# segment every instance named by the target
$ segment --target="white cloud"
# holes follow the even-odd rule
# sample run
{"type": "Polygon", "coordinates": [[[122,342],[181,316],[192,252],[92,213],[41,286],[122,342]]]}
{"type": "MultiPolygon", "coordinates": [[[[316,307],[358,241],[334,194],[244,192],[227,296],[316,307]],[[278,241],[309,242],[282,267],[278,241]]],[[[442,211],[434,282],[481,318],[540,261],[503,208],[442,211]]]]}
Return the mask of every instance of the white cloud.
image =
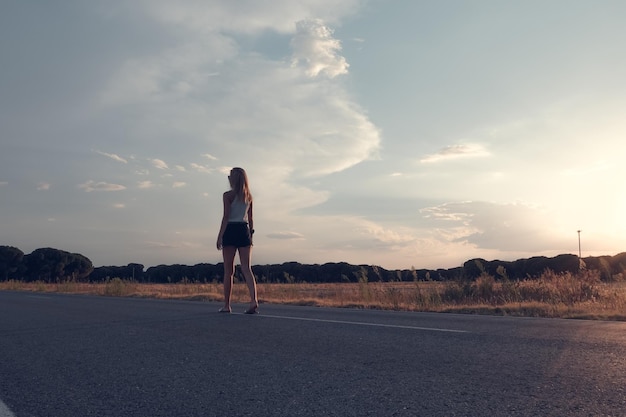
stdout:
{"type": "Polygon", "coordinates": [[[185,182],[179,181],[172,183],[172,188],[181,188],[186,186],[188,184],[185,182]]]}
{"type": "Polygon", "coordinates": [[[149,248],[152,249],[183,249],[198,248],[201,246],[197,243],[185,241],[170,241],[166,242],[154,241],[147,241],[143,243],[149,248]]]}
{"type": "Polygon", "coordinates": [[[159,159],[152,159],[151,162],[152,164],[155,168],[165,170],[163,169],[168,169],[168,166],[163,160],[159,159]]]}
{"type": "Polygon", "coordinates": [[[126,207],[127,206],[123,203],[115,203],[117,204],[113,204],[113,207],[117,209],[121,209],[126,207]]]}
{"type": "Polygon", "coordinates": [[[393,228],[384,227],[376,223],[363,220],[361,220],[362,225],[361,225],[360,230],[365,234],[372,237],[377,243],[394,247],[407,244],[416,240],[416,236],[407,228],[393,228]]]}
{"type": "MultiPolygon", "coordinates": [[[[134,119],[135,130],[155,141],[170,141],[173,134],[207,138],[203,143],[216,150],[203,156],[213,160],[215,154],[237,156],[236,160],[226,162],[252,168],[257,165],[283,168],[285,175],[281,181],[288,181],[291,174],[299,176],[319,176],[341,171],[375,156],[380,144],[379,131],[341,85],[331,79],[345,72],[348,66],[344,58],[338,55],[340,44],[332,35],[332,31],[318,20],[314,20],[307,10],[317,10],[318,16],[337,15],[337,9],[346,14],[357,2],[344,2],[340,7],[331,2],[305,2],[307,6],[293,6],[289,1],[275,7],[277,14],[286,13],[283,9],[302,9],[299,19],[290,22],[300,21],[293,43],[295,58],[302,61],[311,75],[327,75],[312,79],[303,78],[301,67],[291,67],[282,60],[272,60],[257,54],[247,54],[237,50],[236,41],[216,32],[223,24],[215,21],[215,16],[225,13],[231,7],[225,4],[204,7],[197,3],[184,2],[174,5],[163,2],[151,3],[148,12],[153,18],[155,10],[159,21],[177,26],[185,26],[203,33],[201,37],[193,31],[182,36],[187,40],[154,56],[138,57],[127,63],[113,76],[104,94],[117,97],[112,103],[141,106],[141,113],[155,115],[148,120],[134,119]],[[189,99],[188,92],[174,91],[172,86],[182,79],[191,86],[194,99],[189,99]],[[205,76],[217,68],[222,75],[219,80],[205,76]],[[208,20],[217,29],[204,33],[208,20]],[[335,10],[326,12],[321,4],[335,10]],[[204,21],[203,25],[196,25],[195,21],[204,21]]],[[[267,26],[276,29],[275,16],[246,9],[243,13],[239,10],[225,21],[241,19],[255,22],[265,16],[272,22],[267,26]]],[[[213,172],[214,168],[192,163],[192,169],[206,173],[213,172]]],[[[167,164],[156,164],[162,170],[167,164]]]]}
{"type": "Polygon", "coordinates": [[[138,182],[138,188],[143,189],[148,189],[153,188],[157,185],[153,183],[153,182],[149,180],[144,180],[146,181],[142,181],[138,182]]]}
{"type": "Polygon", "coordinates": [[[331,78],[347,73],[349,65],[343,56],[337,54],[341,49],[341,44],[339,40],[333,38],[333,31],[325,25],[323,21],[319,19],[311,19],[297,22],[296,27],[296,33],[290,42],[293,50],[292,65],[295,66],[303,65],[307,76],[312,77],[316,77],[323,74],[331,78]]]}
{"type": "MultiPolygon", "coordinates": [[[[431,261],[431,257],[438,257],[446,248],[439,236],[433,236],[423,231],[397,225],[391,226],[378,223],[359,217],[349,215],[309,216],[301,216],[286,215],[276,219],[259,219],[258,229],[280,230],[291,223],[297,222],[299,226],[297,234],[307,238],[289,238],[292,232],[279,232],[268,235],[259,234],[255,258],[262,262],[280,252],[290,253],[294,260],[307,263],[328,262],[348,261],[352,263],[376,265],[388,265],[391,260],[394,264],[402,263],[410,266],[417,256],[436,267],[442,266],[431,261]],[[267,243],[264,238],[272,238],[271,242],[267,243]]],[[[454,246],[462,246],[458,242],[454,246]]]]}
{"type": "Polygon", "coordinates": [[[150,248],[156,248],[169,249],[178,248],[181,246],[180,245],[169,243],[154,241],[146,241],[145,244],[150,248]]]}
{"type": "Polygon", "coordinates": [[[125,159],[121,157],[116,154],[107,153],[99,151],[96,151],[96,153],[101,154],[99,155],[105,156],[116,161],[127,164],[125,163],[129,162],[125,159]]]}
{"type": "Polygon", "coordinates": [[[449,160],[464,158],[473,158],[490,156],[490,154],[481,144],[462,144],[458,145],[454,145],[446,146],[436,153],[425,157],[419,161],[423,163],[434,163],[449,160]]]}
{"type": "Polygon", "coordinates": [[[213,169],[206,166],[201,165],[196,163],[191,163],[190,165],[192,169],[198,172],[205,173],[212,173],[213,171],[213,169]]]}
{"type": "Polygon", "coordinates": [[[191,0],[183,0],[175,2],[164,0],[143,0],[144,11],[160,22],[179,28],[185,31],[193,31],[204,36],[223,31],[250,34],[257,34],[266,30],[276,31],[282,33],[293,33],[293,22],[313,17],[318,17],[332,23],[338,22],[342,17],[353,14],[363,0],[303,0],[299,1],[285,0],[235,2],[230,1],[212,2],[202,2],[191,0]]]}
{"type": "Polygon", "coordinates": [[[215,59],[225,60],[233,57],[235,47],[233,41],[215,33],[208,41],[208,45],[195,39],[193,44],[186,44],[164,51],[159,55],[148,57],[136,57],[124,63],[114,75],[105,91],[100,95],[100,103],[105,106],[112,107],[123,105],[157,103],[169,100],[184,98],[190,93],[205,87],[212,77],[207,77],[207,67],[216,68],[215,59]],[[207,49],[216,55],[211,60],[207,55],[207,49]]]}
{"type": "Polygon", "coordinates": [[[231,146],[236,146],[239,157],[233,165],[257,166],[261,169],[281,170],[284,174],[283,180],[290,181],[298,177],[322,176],[344,170],[376,155],[380,144],[379,131],[360,108],[351,99],[340,84],[335,84],[332,80],[302,81],[295,70],[281,67],[269,62],[251,63],[249,72],[255,76],[240,79],[233,95],[227,98],[220,109],[222,125],[229,128],[216,136],[240,138],[231,146]]]}
{"type": "Polygon", "coordinates": [[[7,181],[0,181],[0,186],[5,186],[9,184],[7,181]]]}
{"type": "Polygon", "coordinates": [[[551,212],[547,209],[526,203],[508,203],[504,204],[473,201],[449,203],[421,210],[425,217],[433,220],[432,226],[440,230],[447,230],[458,241],[463,241],[474,245],[480,249],[525,252],[534,250],[538,252],[553,250],[561,250],[565,247],[563,239],[563,231],[551,212]]]}
{"type": "Polygon", "coordinates": [[[458,207],[464,207],[464,204],[471,204],[471,202],[463,202],[459,203],[445,203],[438,206],[423,208],[420,211],[424,218],[440,220],[445,221],[460,222],[467,225],[471,215],[464,210],[459,210],[458,207]]]}
{"type": "Polygon", "coordinates": [[[50,189],[51,185],[51,184],[43,182],[40,182],[37,186],[37,190],[41,191],[45,191],[50,189]]]}
{"type": "Polygon", "coordinates": [[[77,186],[87,192],[98,191],[119,191],[124,190],[127,188],[122,185],[103,182],[96,182],[91,180],[77,186]]]}
{"type": "Polygon", "coordinates": [[[301,234],[296,232],[284,231],[286,232],[276,232],[268,234],[266,236],[272,239],[285,239],[289,240],[294,239],[304,239],[304,235],[301,234]]]}
{"type": "MultiPolygon", "coordinates": [[[[136,146],[157,150],[172,159],[171,165],[160,159],[138,158],[131,170],[145,176],[136,185],[144,189],[156,188],[154,169],[187,172],[184,176],[177,173],[168,184],[189,183],[199,173],[228,173],[233,166],[243,166],[249,173],[254,194],[258,199],[254,215],[260,220],[279,215],[290,219],[290,223],[266,230],[287,230],[304,219],[294,214],[295,210],[321,203],[328,198],[329,192],[302,185],[301,180],[339,172],[377,156],[381,141],[380,132],[339,80],[338,75],[347,73],[348,63],[340,54],[341,43],[318,17],[331,24],[337,8],[342,8],[350,2],[311,1],[266,3],[263,7],[283,14],[283,9],[300,8],[302,4],[321,13],[298,13],[286,20],[268,12],[267,17],[272,23],[262,23],[271,31],[284,33],[284,58],[276,59],[257,52],[248,53],[243,45],[237,44],[241,30],[218,32],[224,22],[240,19],[252,22],[263,17],[240,8],[226,19],[215,18],[232,3],[221,3],[221,11],[206,14],[202,3],[182,2],[173,3],[155,0],[146,4],[149,15],[159,8],[157,21],[165,24],[178,35],[164,50],[152,49],[151,54],[137,54],[131,59],[119,64],[98,97],[97,108],[108,119],[114,116],[126,124],[128,139],[136,146]],[[204,163],[173,165],[174,158],[192,160],[200,155],[204,163]],[[291,45],[295,66],[289,60],[288,37],[295,33],[291,45]]],[[[297,234],[273,235],[274,242],[302,243],[309,240],[309,229],[297,234]]],[[[380,231],[370,233],[363,230],[358,233],[376,244],[399,238],[380,231]]],[[[228,186],[225,179],[216,175],[205,177],[208,187],[228,186]]],[[[205,194],[207,200],[218,198],[220,193],[205,194]]],[[[168,240],[154,237],[153,243],[168,240]]]]}

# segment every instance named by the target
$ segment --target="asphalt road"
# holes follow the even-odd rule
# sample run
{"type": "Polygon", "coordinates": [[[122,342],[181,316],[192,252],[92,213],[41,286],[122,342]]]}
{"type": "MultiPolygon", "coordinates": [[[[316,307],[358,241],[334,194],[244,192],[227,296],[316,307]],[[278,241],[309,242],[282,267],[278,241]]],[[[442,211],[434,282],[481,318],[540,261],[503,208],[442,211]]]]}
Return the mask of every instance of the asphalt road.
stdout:
{"type": "Polygon", "coordinates": [[[218,304],[211,303],[10,292],[0,292],[0,416],[45,416],[405,416],[626,416],[626,323],[395,312],[261,305],[259,315],[218,314],[218,304]]]}

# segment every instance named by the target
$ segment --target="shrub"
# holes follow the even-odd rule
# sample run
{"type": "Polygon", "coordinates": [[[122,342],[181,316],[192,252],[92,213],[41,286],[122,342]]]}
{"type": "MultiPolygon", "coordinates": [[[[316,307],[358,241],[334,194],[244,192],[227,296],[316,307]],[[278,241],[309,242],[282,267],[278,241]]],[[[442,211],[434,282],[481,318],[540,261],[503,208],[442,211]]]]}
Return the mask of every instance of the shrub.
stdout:
{"type": "Polygon", "coordinates": [[[103,289],[102,294],[106,296],[126,296],[132,294],[135,290],[135,286],[128,281],[124,281],[119,278],[113,278],[106,281],[103,289]]]}

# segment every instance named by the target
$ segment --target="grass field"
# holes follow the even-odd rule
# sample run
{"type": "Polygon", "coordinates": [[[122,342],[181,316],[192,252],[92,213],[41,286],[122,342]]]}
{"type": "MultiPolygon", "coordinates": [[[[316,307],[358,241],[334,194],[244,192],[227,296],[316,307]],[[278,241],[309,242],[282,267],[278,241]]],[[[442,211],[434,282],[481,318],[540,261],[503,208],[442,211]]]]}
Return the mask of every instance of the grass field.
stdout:
{"type": "MultiPolygon", "coordinates": [[[[555,274],[548,271],[538,279],[517,281],[495,281],[493,277],[485,275],[472,282],[373,282],[318,284],[297,283],[287,284],[258,284],[259,302],[283,304],[315,306],[462,313],[613,320],[626,320],[626,282],[600,282],[598,274],[592,271],[586,271],[579,274],[555,274]]],[[[148,284],[115,279],[102,283],[90,283],[68,282],[54,283],[9,281],[0,283],[0,290],[14,290],[136,297],[206,301],[221,301],[223,297],[221,283],[148,284]]],[[[244,283],[235,283],[233,290],[233,302],[247,303],[247,289],[244,283]]]]}

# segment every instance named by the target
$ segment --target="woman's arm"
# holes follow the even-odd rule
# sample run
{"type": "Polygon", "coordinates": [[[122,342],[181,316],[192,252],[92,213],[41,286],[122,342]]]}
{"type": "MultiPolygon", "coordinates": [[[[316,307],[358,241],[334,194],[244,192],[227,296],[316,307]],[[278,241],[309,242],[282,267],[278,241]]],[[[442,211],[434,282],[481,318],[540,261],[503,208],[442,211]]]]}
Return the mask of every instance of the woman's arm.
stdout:
{"type": "Polygon", "coordinates": [[[222,243],[224,233],[227,225],[230,212],[231,204],[231,192],[229,191],[223,194],[223,215],[219,232],[216,245],[218,250],[221,250],[223,246],[222,243]]]}
{"type": "Polygon", "coordinates": [[[254,229],[253,210],[253,204],[251,200],[248,209],[247,217],[248,219],[248,223],[251,235],[253,232],[254,234],[254,229]]]}

